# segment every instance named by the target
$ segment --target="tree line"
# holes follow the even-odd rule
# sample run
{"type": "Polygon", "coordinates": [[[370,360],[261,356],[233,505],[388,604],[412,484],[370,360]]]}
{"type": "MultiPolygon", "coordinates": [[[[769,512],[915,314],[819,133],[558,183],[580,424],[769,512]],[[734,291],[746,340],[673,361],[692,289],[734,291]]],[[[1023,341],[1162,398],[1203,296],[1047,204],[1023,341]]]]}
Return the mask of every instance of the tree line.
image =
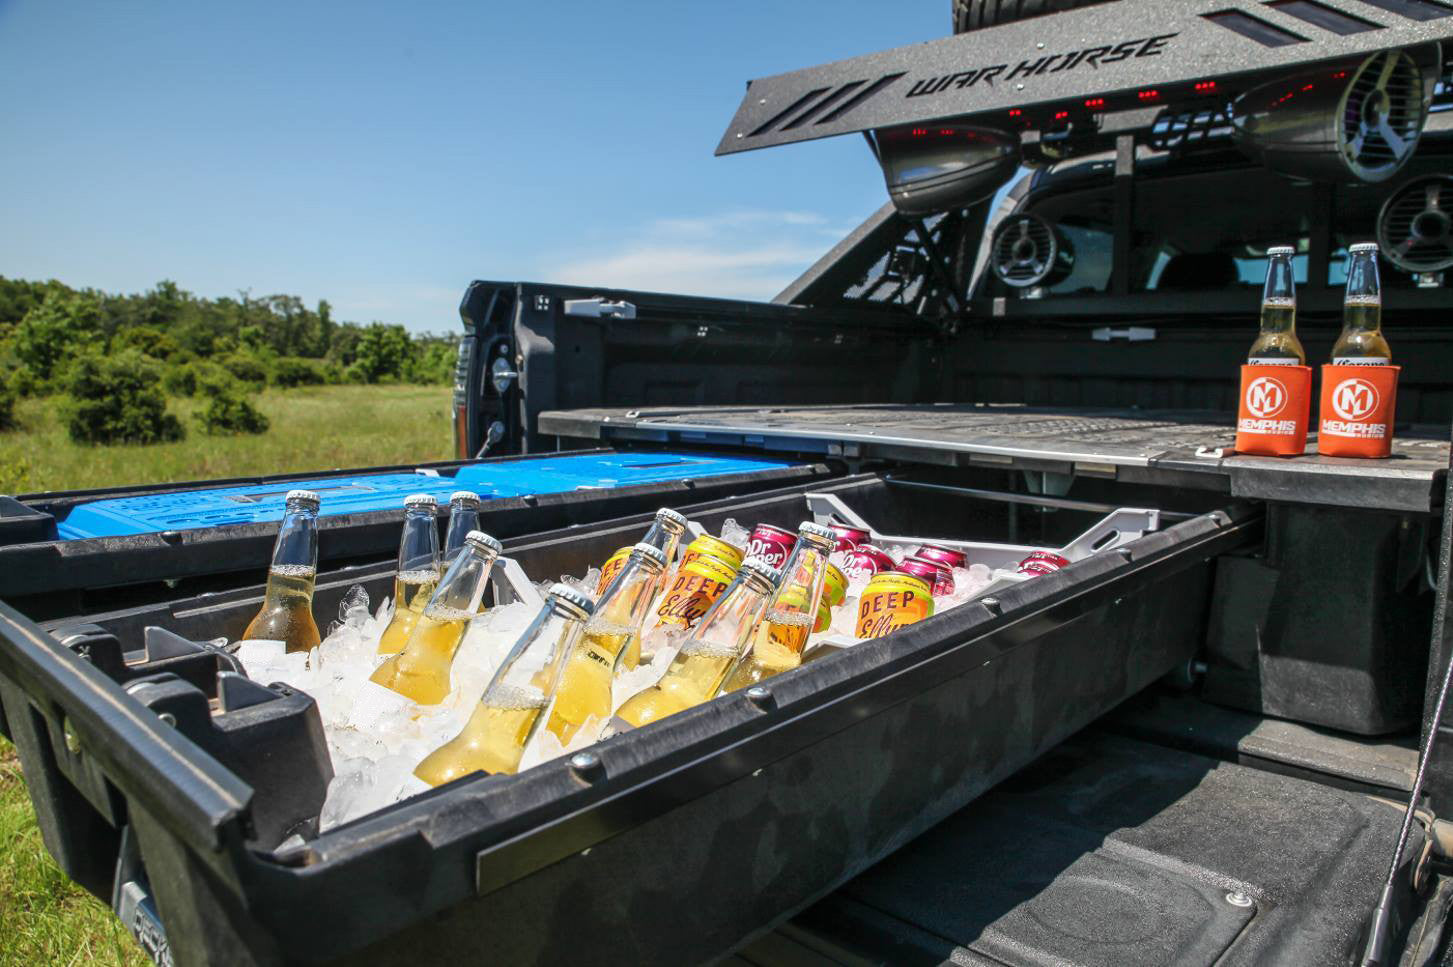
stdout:
{"type": "Polygon", "coordinates": [[[411,334],[400,324],[339,322],[325,299],[310,307],[294,295],[203,298],[164,280],[144,293],[118,294],[70,287],[60,282],[0,278],[0,429],[12,424],[16,397],[62,395],[73,439],[91,442],[149,442],[180,437],[186,431],[165,412],[165,396],[206,395],[208,405],[196,417],[206,432],[262,432],[267,421],[247,399],[266,385],[281,387],[347,383],[447,383],[451,379],[458,335],[411,334]],[[105,400],[109,392],[122,398],[118,405],[105,400]]]}

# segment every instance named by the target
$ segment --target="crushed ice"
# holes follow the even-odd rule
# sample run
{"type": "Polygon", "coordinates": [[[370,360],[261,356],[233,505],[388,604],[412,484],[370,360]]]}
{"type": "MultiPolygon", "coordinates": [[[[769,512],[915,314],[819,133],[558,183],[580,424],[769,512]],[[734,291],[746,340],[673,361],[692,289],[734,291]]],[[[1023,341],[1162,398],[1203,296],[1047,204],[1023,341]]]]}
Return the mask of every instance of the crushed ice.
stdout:
{"type": "MultiPolygon", "coordinates": [[[[310,695],[317,703],[335,773],[319,821],[323,831],[427,790],[428,786],[412,774],[419,761],[462,729],[493,673],[534,615],[532,606],[519,602],[493,606],[470,623],[453,664],[450,695],[438,706],[421,706],[368,680],[384,656],[376,655],[377,643],[393,614],[393,602],[386,597],[372,613],[365,589],[355,585],[346,595],[320,646],[307,654],[286,654],[280,641],[245,641],[231,645],[251,679],[264,683],[283,682],[310,695]]],[[[655,684],[665,672],[685,636],[658,629],[643,636],[641,665],[618,676],[613,691],[613,712],[636,693],[655,684]]],[[[590,719],[565,746],[549,730],[541,728],[523,754],[521,770],[592,745],[607,721],[590,719]]],[[[977,564],[954,570],[955,592],[936,601],[938,612],[968,601],[1006,573],[977,564]]],[[[858,600],[868,579],[851,580],[845,601],[832,611],[832,625],[819,636],[853,640],[858,600]]],[[[592,567],[583,577],[561,576],[560,580],[594,598],[601,571],[592,567]]],[[[750,532],[728,518],[721,531],[722,540],[742,546],[750,532]]],[[[916,548],[915,544],[884,547],[898,561],[916,548]]]]}

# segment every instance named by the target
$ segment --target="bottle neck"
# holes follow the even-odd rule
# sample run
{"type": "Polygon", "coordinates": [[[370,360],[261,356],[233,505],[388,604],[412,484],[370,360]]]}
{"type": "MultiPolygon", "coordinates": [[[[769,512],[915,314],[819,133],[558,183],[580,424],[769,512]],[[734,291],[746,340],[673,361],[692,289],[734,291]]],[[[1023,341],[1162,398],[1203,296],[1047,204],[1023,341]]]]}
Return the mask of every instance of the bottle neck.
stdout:
{"type": "Polygon", "coordinates": [[[528,654],[538,659],[530,667],[539,666],[546,681],[534,678],[534,686],[548,696],[553,691],[565,657],[569,654],[585,625],[586,615],[572,608],[548,598],[544,606],[512,647],[483,694],[487,703],[493,691],[505,685],[530,686],[529,676],[513,674],[522,659],[528,654]]]}
{"type": "Polygon", "coordinates": [[[743,645],[763,612],[772,588],[764,583],[740,576],[703,617],[692,634],[693,638],[720,644],[743,645]]]}
{"type": "Polygon", "coordinates": [[[674,555],[684,530],[676,521],[667,521],[657,518],[651,525],[642,539],[641,543],[649,544],[663,551],[668,568],[674,559],[674,555]]]}
{"type": "Polygon", "coordinates": [[[428,511],[410,509],[406,512],[398,557],[398,569],[400,573],[432,569],[437,571],[439,563],[439,549],[435,514],[428,511]]]}
{"type": "Polygon", "coordinates": [[[494,552],[466,544],[466,549],[451,564],[426,607],[425,612],[436,609],[449,613],[477,613],[486,586],[497,556],[494,552]]]}
{"type": "Polygon", "coordinates": [[[309,509],[289,509],[285,514],[275,543],[271,563],[272,568],[292,567],[316,570],[318,554],[317,527],[316,512],[309,509]]]}
{"type": "Polygon", "coordinates": [[[479,514],[476,508],[457,507],[451,510],[444,550],[446,558],[451,559],[464,545],[465,538],[470,531],[482,529],[479,523],[479,514]]]}
{"type": "Polygon", "coordinates": [[[799,536],[793,551],[782,568],[782,581],[771,601],[768,611],[780,609],[792,611],[800,611],[815,616],[817,604],[820,599],[823,588],[828,554],[831,550],[831,544],[823,544],[805,536],[799,536]]]}
{"type": "Polygon", "coordinates": [[[606,594],[596,606],[593,623],[638,628],[645,618],[646,612],[652,602],[657,581],[664,570],[633,554],[613,581],[606,594]]]}

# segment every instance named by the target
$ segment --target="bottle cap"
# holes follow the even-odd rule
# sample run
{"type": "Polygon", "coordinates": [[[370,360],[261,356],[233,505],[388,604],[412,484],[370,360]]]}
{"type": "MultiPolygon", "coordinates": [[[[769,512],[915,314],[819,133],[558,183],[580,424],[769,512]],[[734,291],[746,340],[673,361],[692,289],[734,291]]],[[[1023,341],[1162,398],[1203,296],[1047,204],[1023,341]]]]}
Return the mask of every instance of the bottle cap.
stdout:
{"type": "Polygon", "coordinates": [[[653,562],[658,569],[665,566],[665,555],[663,551],[654,545],[646,543],[637,543],[632,549],[632,556],[638,555],[653,562]]]}
{"type": "Polygon", "coordinates": [[[310,490],[300,489],[297,489],[288,491],[285,499],[287,503],[299,502],[311,505],[315,511],[320,505],[320,496],[315,492],[310,490]]]}
{"type": "Polygon", "coordinates": [[[474,492],[464,490],[460,490],[451,494],[449,500],[450,504],[455,504],[477,508],[481,502],[478,494],[474,492]]]}
{"type": "Polygon", "coordinates": [[[824,541],[830,544],[835,543],[835,536],[829,527],[809,521],[800,523],[798,530],[799,536],[813,538],[820,543],[824,541]]]}
{"type": "Polygon", "coordinates": [[[1268,257],[1277,256],[1290,256],[1295,255],[1295,249],[1291,246],[1272,246],[1267,249],[1267,253],[1268,257]]]}
{"type": "Polygon", "coordinates": [[[740,570],[747,571],[761,578],[774,588],[781,581],[781,571],[760,558],[747,558],[741,565],[740,570]]]}
{"type": "Polygon", "coordinates": [[[1370,252],[1374,253],[1378,252],[1379,248],[1376,242],[1364,242],[1350,245],[1348,251],[1352,254],[1357,254],[1366,252],[1370,252]]]}
{"type": "Polygon", "coordinates": [[[467,544],[479,550],[489,552],[498,555],[503,552],[503,546],[500,541],[482,531],[475,530],[469,532],[464,539],[467,544]]]}
{"type": "Polygon", "coordinates": [[[557,599],[582,611],[585,618],[593,614],[595,605],[593,599],[584,592],[564,583],[556,583],[550,587],[547,593],[549,597],[557,599]]]}
{"type": "Polygon", "coordinates": [[[675,525],[678,529],[683,529],[687,526],[688,520],[686,517],[678,512],[668,508],[659,508],[655,515],[656,520],[660,521],[665,524],[675,525]]]}
{"type": "Polygon", "coordinates": [[[428,494],[413,494],[406,497],[403,504],[407,508],[427,508],[432,510],[437,508],[437,502],[436,498],[428,494]]]}

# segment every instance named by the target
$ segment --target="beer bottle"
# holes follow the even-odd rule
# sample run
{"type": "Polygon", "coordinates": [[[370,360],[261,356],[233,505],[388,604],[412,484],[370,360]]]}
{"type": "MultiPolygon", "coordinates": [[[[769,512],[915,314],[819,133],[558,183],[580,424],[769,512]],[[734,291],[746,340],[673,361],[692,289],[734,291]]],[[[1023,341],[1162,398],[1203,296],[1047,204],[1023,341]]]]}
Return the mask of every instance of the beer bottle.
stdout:
{"type": "Polygon", "coordinates": [[[383,655],[397,654],[403,649],[415,624],[438,584],[440,573],[440,558],[436,520],[436,500],[428,494],[414,494],[405,498],[405,518],[401,535],[395,584],[394,613],[380,640],[377,653],[383,655]]]}
{"type": "Polygon", "coordinates": [[[464,546],[464,540],[469,532],[480,529],[479,515],[480,499],[477,493],[461,490],[451,494],[449,502],[449,518],[442,557],[443,566],[447,566],[464,546]]]}
{"type": "Polygon", "coordinates": [[[1305,365],[1305,352],[1296,334],[1296,297],[1292,258],[1295,250],[1287,245],[1268,248],[1268,264],[1261,309],[1260,332],[1248,354],[1247,363],[1254,365],[1305,365]]]}
{"type": "Polygon", "coordinates": [[[1333,365],[1388,365],[1390,361],[1390,348],[1381,331],[1381,302],[1378,263],[1378,246],[1374,243],[1358,243],[1350,246],[1346,287],[1344,299],[1344,323],[1342,331],[1332,350],[1331,361],[1333,365]]]}
{"type": "Polygon", "coordinates": [[[289,653],[309,651],[320,644],[320,635],[311,611],[318,555],[317,520],[320,500],[316,492],[294,489],[286,494],[285,512],[274,547],[262,607],[243,633],[241,639],[283,640],[289,653]]]}
{"type": "Polygon", "coordinates": [[[753,633],[751,647],[738,660],[728,674],[721,690],[725,692],[753,684],[799,666],[808,638],[814,627],[822,598],[828,558],[835,544],[835,537],[828,527],[805,521],[799,526],[797,543],[782,567],[782,581],[753,633]]]}
{"type": "Polygon", "coordinates": [[[677,654],[658,684],[635,695],[618,710],[611,726],[617,732],[640,726],[705,702],[716,695],[730,667],[744,652],[782,573],[761,559],[750,559],[743,562],[733,582],[708,610],[677,654]]]}
{"type": "Polygon", "coordinates": [[[549,590],[544,606],[511,649],[484,692],[477,707],[460,733],[426,757],[413,774],[434,787],[475,772],[512,774],[517,771],[523,752],[541,723],[549,697],[554,693],[566,657],[570,654],[595,607],[588,596],[564,584],[556,584],[549,590]]]}
{"type": "Polygon", "coordinates": [[[592,717],[605,720],[612,712],[612,685],[617,670],[629,667],[626,656],[634,649],[638,652],[642,628],[653,599],[654,590],[664,569],[665,559],[663,552],[655,546],[643,542],[634,546],[626,562],[598,603],[581,640],[574,648],[566,664],[547,725],[562,743],[569,743],[579,729],[592,717]]]}
{"type": "Polygon", "coordinates": [[[452,662],[470,621],[477,616],[480,602],[495,562],[502,549],[500,542],[483,532],[473,531],[465,537],[465,550],[451,564],[417,619],[402,651],[379,666],[370,678],[373,683],[389,688],[421,705],[439,704],[449,695],[452,662]]]}
{"type": "MultiPolygon", "coordinates": [[[[650,544],[661,550],[665,556],[666,567],[654,593],[658,593],[665,585],[665,575],[670,571],[674,555],[688,520],[677,512],[663,507],[655,513],[655,518],[640,543],[650,544]]],[[[611,583],[618,574],[632,551],[632,546],[625,546],[613,553],[604,563],[597,585],[597,597],[603,597],[611,583]]]]}

